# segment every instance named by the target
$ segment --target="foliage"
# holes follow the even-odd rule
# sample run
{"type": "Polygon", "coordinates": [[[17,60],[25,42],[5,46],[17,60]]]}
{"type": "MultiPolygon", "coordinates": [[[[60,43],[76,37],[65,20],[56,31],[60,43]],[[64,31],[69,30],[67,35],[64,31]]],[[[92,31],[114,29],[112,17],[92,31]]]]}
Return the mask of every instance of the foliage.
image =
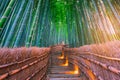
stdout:
{"type": "Polygon", "coordinates": [[[0,29],[1,27],[0,34],[0,43],[1,47],[15,47],[28,46],[26,47],[32,46],[36,46],[40,47],[45,46],[49,46],[55,44],[61,43],[63,41],[67,44],[68,44],[72,47],[77,46],[81,46],[86,44],[99,43],[103,43],[109,41],[115,40],[119,40],[120,35],[119,34],[120,28],[119,30],[120,22],[120,5],[119,0],[5,0],[0,0],[0,12],[1,10],[0,17],[0,29]],[[5,15],[8,18],[4,19],[5,15]]]}

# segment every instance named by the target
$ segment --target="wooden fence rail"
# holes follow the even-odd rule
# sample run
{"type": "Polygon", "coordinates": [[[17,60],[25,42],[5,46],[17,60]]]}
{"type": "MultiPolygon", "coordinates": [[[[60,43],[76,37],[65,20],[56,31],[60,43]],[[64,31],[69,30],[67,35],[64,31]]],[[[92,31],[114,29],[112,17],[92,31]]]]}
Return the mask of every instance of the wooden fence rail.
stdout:
{"type": "Polygon", "coordinates": [[[90,79],[88,80],[119,80],[120,78],[120,59],[116,58],[113,58],[100,55],[92,53],[86,52],[79,52],[72,50],[69,51],[68,47],[66,51],[64,48],[65,52],[63,53],[67,53],[64,55],[68,56],[69,63],[71,63],[79,66],[80,70],[90,79]],[[70,52],[71,51],[73,52],[70,52]]]}
{"type": "MultiPolygon", "coordinates": [[[[48,64],[49,55],[50,49],[39,49],[38,47],[38,52],[36,53],[39,53],[35,56],[25,59],[21,61],[18,61],[11,63],[0,65],[0,80],[44,80],[46,79],[46,75],[48,64]]],[[[35,54],[33,53],[35,52],[31,53],[31,54],[35,54]]]]}

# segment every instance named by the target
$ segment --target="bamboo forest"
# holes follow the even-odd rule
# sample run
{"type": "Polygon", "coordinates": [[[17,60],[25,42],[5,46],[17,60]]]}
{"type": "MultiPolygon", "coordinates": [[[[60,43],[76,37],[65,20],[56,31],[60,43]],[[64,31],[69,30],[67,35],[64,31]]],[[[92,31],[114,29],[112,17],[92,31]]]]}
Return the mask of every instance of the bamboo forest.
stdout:
{"type": "Polygon", "coordinates": [[[0,0],[0,80],[120,80],[120,0],[0,0]]]}

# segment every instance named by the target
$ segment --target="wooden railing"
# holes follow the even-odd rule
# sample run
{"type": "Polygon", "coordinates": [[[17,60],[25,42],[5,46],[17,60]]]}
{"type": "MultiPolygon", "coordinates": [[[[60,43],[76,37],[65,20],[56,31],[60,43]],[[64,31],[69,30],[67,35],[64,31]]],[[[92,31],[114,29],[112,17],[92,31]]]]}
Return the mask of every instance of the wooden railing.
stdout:
{"type": "MultiPolygon", "coordinates": [[[[35,80],[45,80],[46,78],[46,74],[48,65],[49,53],[49,49],[43,49],[43,50],[41,49],[39,53],[37,53],[39,54],[33,57],[28,58],[21,61],[18,61],[11,63],[0,65],[0,80],[7,80],[5,79],[10,80],[32,80],[30,79],[35,80]],[[41,52],[43,53],[40,53],[41,52]]],[[[34,55],[34,52],[33,53],[34,55]]]]}
{"type": "Polygon", "coordinates": [[[65,48],[65,46],[57,45],[59,46],[53,46],[50,48],[31,48],[30,50],[26,50],[27,48],[24,51],[24,47],[20,52],[19,49],[12,51],[15,53],[10,53],[11,50],[5,51],[1,51],[3,49],[0,49],[0,54],[0,58],[4,57],[6,56],[5,55],[1,52],[9,52],[9,55],[10,56],[12,56],[8,59],[6,58],[2,59],[6,61],[3,64],[2,62],[4,61],[0,61],[0,80],[46,80],[48,66],[51,65],[50,57],[50,53],[51,54],[58,52],[64,52],[64,56],[68,58],[68,61],[70,64],[77,65],[79,68],[86,76],[89,80],[119,80],[120,78],[120,59],[116,58],[113,58],[96,54],[94,53],[86,52],[82,52],[76,51],[76,47],[75,49],[65,48]],[[19,57],[15,56],[15,54],[21,55],[19,57]],[[26,54],[30,54],[28,55],[26,57],[26,54]],[[9,60],[13,59],[11,60],[13,61],[7,61],[9,60]],[[4,55],[5,56],[1,56],[2,55],[4,55]],[[14,55],[14,57],[13,57],[12,55],[14,55]],[[11,58],[16,58],[14,59],[11,58]],[[20,53],[17,53],[18,52],[20,53]]]}
{"type": "Polygon", "coordinates": [[[100,55],[88,52],[77,52],[75,51],[74,53],[74,50],[69,50],[67,47],[66,51],[64,48],[64,52],[67,57],[68,55],[69,63],[76,65],[78,65],[80,69],[89,79],[90,80],[119,80],[120,78],[120,59],[116,58],[113,58],[100,55]],[[73,52],[70,52],[71,51],[73,52]]]}

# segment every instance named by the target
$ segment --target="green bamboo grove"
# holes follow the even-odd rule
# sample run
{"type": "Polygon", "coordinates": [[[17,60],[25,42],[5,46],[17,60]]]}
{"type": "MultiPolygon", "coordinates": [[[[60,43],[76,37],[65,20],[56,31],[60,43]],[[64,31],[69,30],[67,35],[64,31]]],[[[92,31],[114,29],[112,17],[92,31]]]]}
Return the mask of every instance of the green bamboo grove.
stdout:
{"type": "Polygon", "coordinates": [[[0,0],[0,47],[20,47],[24,46],[28,47],[33,46],[41,47],[45,47],[56,44],[60,43],[63,41],[67,44],[68,44],[72,47],[82,46],[83,45],[97,43],[103,43],[109,41],[115,40],[119,40],[120,38],[120,1],[118,0],[0,0]]]}

